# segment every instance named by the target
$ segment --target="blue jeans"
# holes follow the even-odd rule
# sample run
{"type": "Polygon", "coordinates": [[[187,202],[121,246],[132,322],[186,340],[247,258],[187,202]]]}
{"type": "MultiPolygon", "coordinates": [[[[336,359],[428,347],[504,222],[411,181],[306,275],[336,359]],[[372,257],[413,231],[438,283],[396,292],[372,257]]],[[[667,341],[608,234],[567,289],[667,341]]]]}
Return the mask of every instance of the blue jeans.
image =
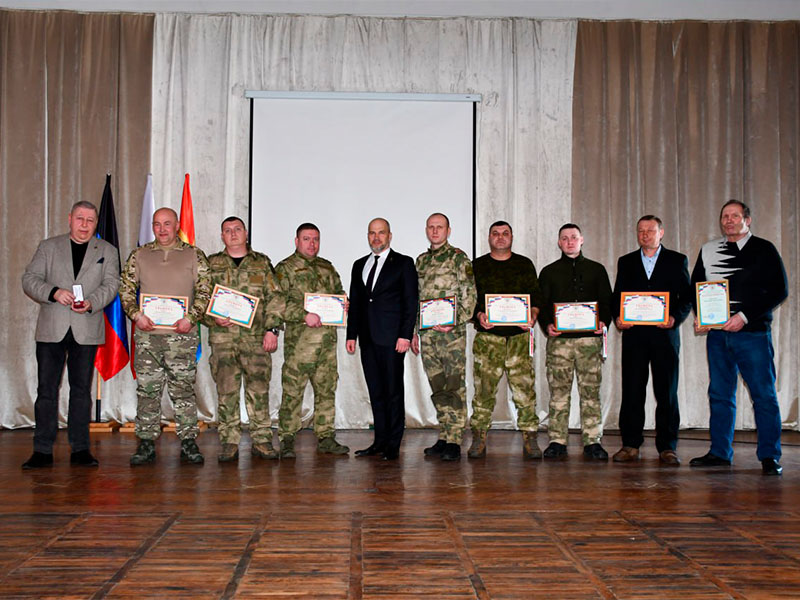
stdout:
{"type": "Polygon", "coordinates": [[[731,461],[733,454],[732,446],[736,413],[736,389],[738,376],[740,372],[749,390],[753,403],[758,439],[757,456],[760,461],[770,458],[777,460],[781,457],[781,418],[775,386],[776,374],[773,358],[774,352],[770,331],[750,332],[728,332],[713,329],[707,336],[707,352],[710,380],[708,391],[710,403],[710,420],[711,454],[731,461]]]}

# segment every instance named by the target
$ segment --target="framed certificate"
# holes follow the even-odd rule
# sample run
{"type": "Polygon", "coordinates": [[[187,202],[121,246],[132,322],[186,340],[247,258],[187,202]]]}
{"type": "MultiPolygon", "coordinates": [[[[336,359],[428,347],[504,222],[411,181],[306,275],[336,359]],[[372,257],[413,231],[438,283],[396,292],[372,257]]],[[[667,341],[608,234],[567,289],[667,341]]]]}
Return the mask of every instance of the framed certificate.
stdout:
{"type": "Polygon", "coordinates": [[[188,305],[188,297],[182,296],[159,295],[155,294],[140,294],[140,308],[145,315],[153,322],[155,328],[162,329],[173,329],[176,322],[186,316],[188,305]]]}
{"type": "Polygon", "coordinates": [[[557,331],[571,332],[576,331],[596,331],[599,325],[598,314],[598,306],[597,302],[574,302],[570,303],[554,303],[554,315],[555,327],[557,331]]]}
{"type": "Polygon", "coordinates": [[[485,299],[486,313],[489,323],[498,326],[524,326],[530,323],[530,294],[485,294],[485,299]]]}
{"type": "Polygon", "coordinates": [[[635,325],[655,325],[666,324],[669,320],[669,292],[622,292],[620,302],[620,319],[623,323],[635,325]]]}
{"type": "Polygon", "coordinates": [[[456,299],[454,295],[448,297],[431,299],[420,301],[420,330],[431,328],[438,325],[451,326],[455,326],[456,310],[456,299]]]}
{"type": "Polygon", "coordinates": [[[718,328],[724,325],[730,317],[729,282],[724,280],[696,282],[697,315],[699,327],[710,328],[718,328]]]}
{"type": "Polygon", "coordinates": [[[323,325],[332,326],[346,326],[346,308],[347,299],[345,295],[306,293],[304,295],[304,310],[311,313],[317,314],[320,318],[323,325]]]}
{"type": "Polygon", "coordinates": [[[261,299],[230,288],[216,284],[213,290],[206,314],[214,317],[230,319],[232,323],[250,329],[252,325],[260,300],[261,299]]]}

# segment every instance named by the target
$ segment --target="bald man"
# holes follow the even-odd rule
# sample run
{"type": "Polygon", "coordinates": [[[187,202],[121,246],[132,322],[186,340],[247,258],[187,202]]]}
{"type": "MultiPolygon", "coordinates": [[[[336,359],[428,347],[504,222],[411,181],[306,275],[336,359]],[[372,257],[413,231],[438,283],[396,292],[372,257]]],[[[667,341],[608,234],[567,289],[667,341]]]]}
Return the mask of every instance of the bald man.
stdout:
{"type": "Polygon", "coordinates": [[[176,432],[181,441],[181,461],[197,464],[205,462],[195,440],[199,432],[194,386],[196,371],[196,353],[199,339],[197,325],[202,319],[211,295],[210,267],[205,254],[197,248],[178,239],[178,215],[171,208],[161,208],[153,214],[154,241],[132,251],[121,275],[120,296],[124,311],[136,326],[134,337],[136,348],[134,364],[137,375],[137,401],[136,434],[139,439],[138,449],[130,458],[131,466],[153,463],[156,457],[155,442],[161,434],[161,397],[166,383],[175,410],[176,432]],[[155,322],[140,308],[139,296],[150,295],[187,299],[182,317],[171,323],[155,322]]]}

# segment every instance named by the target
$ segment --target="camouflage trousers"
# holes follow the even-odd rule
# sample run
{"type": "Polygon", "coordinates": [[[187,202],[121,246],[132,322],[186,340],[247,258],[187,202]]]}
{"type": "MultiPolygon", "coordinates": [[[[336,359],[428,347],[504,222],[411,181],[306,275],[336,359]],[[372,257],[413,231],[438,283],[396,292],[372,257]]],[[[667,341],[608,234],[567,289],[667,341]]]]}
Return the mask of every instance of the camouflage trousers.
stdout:
{"type": "Polygon", "coordinates": [[[284,348],[284,362],[282,372],[282,399],[279,411],[279,437],[282,439],[296,435],[302,426],[301,411],[305,389],[310,381],[314,394],[314,405],[313,428],[317,437],[321,439],[334,434],[335,408],[335,394],[338,378],[336,348],[335,341],[325,340],[312,348],[304,344],[294,344],[289,335],[285,341],[284,348]]]}
{"type": "Polygon", "coordinates": [[[538,429],[539,421],[536,411],[535,374],[529,348],[529,334],[525,332],[508,337],[504,337],[477,331],[473,344],[474,362],[474,385],[473,414],[471,418],[471,428],[486,431],[490,428],[492,413],[495,407],[497,385],[505,371],[512,394],[512,398],[517,410],[517,420],[518,428],[523,431],[534,431],[538,429]]]}
{"type": "Polygon", "coordinates": [[[240,407],[240,389],[244,378],[244,389],[245,405],[249,421],[249,431],[253,443],[270,443],[272,439],[271,420],[269,412],[269,383],[271,376],[272,356],[263,349],[261,339],[256,336],[229,342],[212,344],[212,353],[209,362],[216,385],[218,396],[218,429],[221,443],[238,445],[241,438],[240,407]]]}
{"type": "Polygon", "coordinates": [[[154,334],[136,329],[134,335],[136,345],[134,363],[137,376],[137,414],[135,424],[137,438],[153,440],[159,438],[161,431],[161,400],[165,383],[175,410],[176,433],[181,440],[196,438],[198,433],[197,409],[194,388],[196,369],[196,352],[199,338],[196,330],[186,334],[173,333],[165,334],[154,334]]]}
{"type": "Polygon", "coordinates": [[[463,326],[447,333],[425,330],[420,335],[422,362],[432,391],[431,398],[435,408],[440,429],[439,438],[451,443],[461,444],[467,416],[465,375],[466,367],[466,332],[463,326]]]}
{"type": "Polygon", "coordinates": [[[571,395],[574,373],[577,377],[580,400],[580,410],[583,446],[600,442],[602,436],[602,407],[599,393],[602,380],[602,337],[568,338],[550,337],[547,342],[546,355],[546,365],[548,382],[550,390],[549,419],[548,433],[550,441],[566,445],[568,438],[568,427],[571,395]]]}

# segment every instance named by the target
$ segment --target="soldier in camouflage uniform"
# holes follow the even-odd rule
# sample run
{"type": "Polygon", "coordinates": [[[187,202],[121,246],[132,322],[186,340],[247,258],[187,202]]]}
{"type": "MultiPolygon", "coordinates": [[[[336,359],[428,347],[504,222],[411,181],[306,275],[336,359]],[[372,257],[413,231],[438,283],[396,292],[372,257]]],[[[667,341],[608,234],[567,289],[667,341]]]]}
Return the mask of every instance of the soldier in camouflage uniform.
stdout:
{"type": "Polygon", "coordinates": [[[318,439],[317,452],[344,456],[350,449],[335,440],[335,393],[338,379],[336,347],[337,343],[337,327],[323,325],[319,316],[304,309],[304,293],[344,294],[339,274],[330,262],[318,256],[320,239],[319,229],[311,223],[304,223],[297,228],[295,242],[296,252],[279,263],[275,269],[283,300],[282,318],[285,323],[284,362],[282,373],[283,392],[279,415],[280,458],[292,458],[296,456],[294,448],[295,437],[301,426],[301,409],[306,385],[311,383],[315,398],[313,428],[318,439]]]}
{"type": "Polygon", "coordinates": [[[543,300],[540,323],[548,335],[546,358],[547,377],[550,390],[549,422],[548,431],[550,442],[544,453],[544,459],[562,459],[567,457],[568,425],[573,377],[577,375],[580,399],[583,451],[585,457],[594,460],[608,460],[608,454],[600,443],[602,436],[602,407],[599,394],[602,378],[603,327],[612,319],[611,308],[612,292],[605,266],[585,258],[580,250],[584,240],[578,225],[569,223],[560,228],[558,242],[563,257],[544,268],[540,275],[543,300]],[[597,302],[599,326],[596,331],[566,332],[556,330],[553,304],[562,302],[597,302]]]}
{"type": "Polygon", "coordinates": [[[153,214],[153,229],[156,240],[132,251],[121,275],[120,294],[123,309],[136,326],[134,337],[136,348],[134,365],[137,375],[137,403],[136,434],[140,441],[137,449],[130,459],[132,465],[151,463],[155,460],[155,441],[161,433],[161,399],[165,382],[175,409],[176,430],[181,442],[181,461],[202,464],[204,460],[195,440],[198,434],[197,408],[194,387],[196,368],[196,353],[199,337],[196,324],[202,320],[210,297],[211,289],[208,261],[201,250],[178,239],[178,216],[171,208],[161,208],[153,214]],[[140,310],[137,298],[137,290],[142,294],[153,294],[188,297],[187,314],[168,329],[155,328],[153,321],[140,310]]]}
{"type": "Polygon", "coordinates": [[[435,444],[424,451],[426,456],[439,456],[446,461],[458,460],[461,454],[460,447],[467,417],[465,376],[466,366],[466,324],[472,317],[476,299],[476,293],[471,261],[463,251],[450,245],[448,239],[450,232],[449,219],[441,213],[434,213],[426,220],[426,234],[430,244],[430,249],[417,258],[416,265],[419,281],[419,298],[423,300],[453,296],[456,300],[455,325],[439,325],[424,329],[412,341],[412,350],[417,354],[422,348],[422,359],[432,392],[431,398],[435,408],[440,428],[439,438],[435,444]]]}
{"type": "Polygon", "coordinates": [[[266,255],[252,250],[247,243],[248,233],[243,221],[237,217],[228,217],[221,224],[221,237],[226,249],[209,257],[212,285],[217,284],[257,297],[260,301],[250,328],[241,327],[229,319],[206,315],[204,322],[209,328],[209,338],[212,349],[210,364],[217,388],[219,433],[222,449],[217,459],[222,463],[238,459],[238,448],[241,437],[240,408],[240,389],[244,378],[245,404],[249,420],[249,431],[252,442],[251,453],[259,458],[274,459],[279,457],[273,446],[269,402],[269,386],[272,365],[270,353],[277,349],[277,318],[267,316],[275,312],[273,304],[280,299],[279,289],[271,262],[266,255]]]}
{"type": "Polygon", "coordinates": [[[530,350],[531,328],[536,321],[540,303],[539,286],[535,266],[529,258],[512,252],[513,233],[510,225],[504,221],[497,221],[490,226],[489,235],[490,253],[475,259],[473,266],[477,289],[477,300],[474,319],[476,334],[473,345],[474,363],[474,394],[471,424],[473,441],[467,456],[471,458],[485,457],[487,435],[495,405],[497,385],[505,371],[517,412],[517,426],[522,431],[524,459],[541,459],[542,453],[537,442],[539,420],[536,412],[535,375],[530,350]],[[496,326],[489,322],[486,314],[485,294],[528,294],[530,298],[531,319],[528,324],[516,326],[496,326]]]}

